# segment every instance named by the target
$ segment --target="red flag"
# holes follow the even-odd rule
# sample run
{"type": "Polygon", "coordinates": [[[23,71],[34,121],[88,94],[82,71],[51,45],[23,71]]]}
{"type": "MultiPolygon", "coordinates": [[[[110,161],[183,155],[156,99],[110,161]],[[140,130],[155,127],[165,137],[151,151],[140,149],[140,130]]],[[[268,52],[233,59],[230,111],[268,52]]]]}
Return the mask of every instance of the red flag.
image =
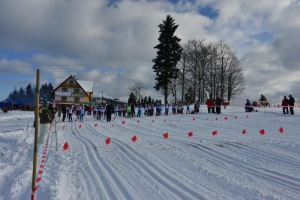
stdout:
{"type": "Polygon", "coordinates": [[[152,120],[152,123],[154,123],[154,120],[152,120]]]}
{"type": "Polygon", "coordinates": [[[193,132],[189,132],[188,135],[189,137],[193,136],[193,132]]]}
{"type": "Polygon", "coordinates": [[[140,123],[139,119],[138,121],[137,119],[137,123],[140,123]]]}
{"type": "Polygon", "coordinates": [[[81,124],[80,123],[79,128],[81,128],[81,124]]]}
{"type": "Polygon", "coordinates": [[[217,131],[213,131],[212,134],[213,136],[217,135],[217,131]]]}
{"type": "Polygon", "coordinates": [[[63,125],[62,130],[64,130],[65,125],[64,127],[63,125]]]}
{"type": "Polygon", "coordinates": [[[166,122],[166,119],[164,119],[164,122],[166,122]]]}
{"type": "Polygon", "coordinates": [[[105,141],[105,142],[107,145],[110,144],[110,138],[107,138],[105,141]]]}
{"type": "Polygon", "coordinates": [[[122,124],[125,124],[125,121],[122,121],[122,124]]]}
{"type": "Polygon", "coordinates": [[[248,118],[249,118],[248,114],[247,117],[248,118]]]}
{"type": "Polygon", "coordinates": [[[280,134],[281,133],[283,133],[283,128],[281,126],[279,129],[280,134]]]}
{"type": "Polygon", "coordinates": [[[246,134],[246,130],[244,128],[242,131],[242,134],[246,134]]]}
{"type": "Polygon", "coordinates": [[[97,127],[97,123],[96,122],[94,126],[97,127]]]}
{"type": "Polygon", "coordinates": [[[218,118],[215,119],[218,120],[218,118]]]}
{"type": "Polygon", "coordinates": [[[229,118],[226,117],[223,119],[227,120],[229,118]]]}
{"type": "Polygon", "coordinates": [[[137,139],[136,134],[135,136],[131,138],[134,143],[137,139]]]}
{"type": "Polygon", "coordinates": [[[113,123],[111,127],[114,127],[113,123]]]}
{"type": "Polygon", "coordinates": [[[167,132],[163,134],[164,139],[168,138],[168,133],[167,132]]]}
{"type": "Polygon", "coordinates": [[[76,122],[77,122],[76,118],[75,121],[76,122]]]}
{"type": "Polygon", "coordinates": [[[63,145],[63,149],[66,150],[67,150],[69,146],[67,142],[63,145]]]}
{"type": "Polygon", "coordinates": [[[193,118],[193,121],[195,121],[195,118],[193,118]]]}
{"type": "Polygon", "coordinates": [[[265,134],[265,130],[263,129],[262,129],[259,131],[261,135],[264,135],[265,134]]]}
{"type": "Polygon", "coordinates": [[[117,117],[114,117],[114,121],[116,118],[117,117]]]}
{"type": "Polygon", "coordinates": [[[237,119],[237,116],[233,117],[236,119],[237,119]]]}

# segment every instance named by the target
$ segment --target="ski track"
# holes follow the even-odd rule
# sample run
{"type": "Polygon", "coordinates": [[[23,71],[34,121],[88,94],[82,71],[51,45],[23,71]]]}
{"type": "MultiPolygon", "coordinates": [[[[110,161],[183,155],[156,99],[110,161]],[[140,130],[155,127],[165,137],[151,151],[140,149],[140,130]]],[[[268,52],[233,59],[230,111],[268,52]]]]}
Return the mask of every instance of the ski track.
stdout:
{"type": "MultiPolygon", "coordinates": [[[[291,196],[296,199],[298,194],[300,196],[300,179],[268,169],[264,169],[260,167],[257,167],[255,162],[249,166],[249,163],[245,164],[242,164],[241,161],[236,159],[237,158],[230,157],[220,151],[215,150],[197,143],[185,143],[188,144],[192,144],[202,148],[201,150],[211,157],[211,160],[213,160],[216,162],[229,164],[233,167],[242,172],[247,173],[255,177],[264,181],[270,182],[274,187],[274,191],[279,187],[284,188],[285,192],[290,191],[291,196]],[[218,158],[216,161],[214,158],[218,158]]],[[[286,158],[278,156],[277,159],[275,155],[265,151],[262,151],[265,157],[260,158],[266,158],[269,160],[275,159],[276,163],[281,164],[288,162],[294,166],[294,167],[289,170],[292,172],[297,172],[299,165],[291,159],[286,158]]],[[[230,144],[232,146],[239,148],[245,148],[246,146],[247,153],[252,154],[251,161],[255,161],[257,159],[254,157],[260,155],[261,151],[260,149],[256,149],[248,146],[230,144]]],[[[132,125],[136,128],[132,129],[127,128],[128,132],[134,132],[137,128],[138,130],[142,128],[145,129],[145,126],[139,127],[139,125],[132,125]]],[[[152,132],[160,132],[156,127],[155,131],[153,129],[152,132]]],[[[180,143],[184,141],[178,140],[170,140],[178,142],[180,143]]],[[[122,129],[126,129],[123,126],[122,129]]],[[[223,143],[226,144],[230,143],[223,143]]]]}
{"type": "MultiPolygon", "coordinates": [[[[106,199],[132,199],[132,198],[129,192],[128,192],[123,184],[120,184],[119,178],[113,173],[108,165],[103,161],[102,157],[95,147],[95,142],[87,138],[82,134],[81,134],[79,130],[75,129],[74,130],[75,126],[72,126],[74,133],[75,131],[75,136],[83,145],[84,143],[84,149],[87,157],[88,167],[91,168],[93,173],[96,178],[97,176],[97,183],[94,183],[94,185],[101,185],[105,194],[106,199]],[[90,148],[92,145],[93,149],[90,148]],[[87,149],[89,150],[87,153],[87,149]]],[[[99,197],[95,199],[104,199],[103,195],[101,198],[99,197]]],[[[94,193],[96,193],[99,191],[95,188],[94,193]]],[[[86,123],[85,125],[84,123],[82,129],[86,127],[86,123]]],[[[79,162],[81,162],[82,163],[83,162],[79,160],[79,162]]],[[[92,198],[90,199],[94,199],[96,198],[92,198]]]]}
{"type": "MultiPolygon", "coordinates": [[[[182,184],[178,181],[174,180],[175,181],[171,181],[174,177],[165,172],[167,170],[163,169],[162,169],[150,160],[146,158],[138,151],[131,146],[121,141],[116,138],[114,138],[114,143],[115,143],[122,149],[126,148],[127,149],[126,154],[122,151],[124,155],[125,156],[132,160],[133,164],[136,165],[143,171],[156,180],[158,185],[160,185],[165,188],[175,196],[177,196],[176,199],[207,199],[202,195],[197,193],[197,191],[189,188],[182,184]],[[159,176],[155,173],[153,172],[157,172],[160,176],[159,176]],[[180,194],[180,196],[177,195],[180,194]],[[129,153],[130,150],[130,155],[129,153]]],[[[91,131],[95,131],[93,130],[91,129],[91,131]]]]}

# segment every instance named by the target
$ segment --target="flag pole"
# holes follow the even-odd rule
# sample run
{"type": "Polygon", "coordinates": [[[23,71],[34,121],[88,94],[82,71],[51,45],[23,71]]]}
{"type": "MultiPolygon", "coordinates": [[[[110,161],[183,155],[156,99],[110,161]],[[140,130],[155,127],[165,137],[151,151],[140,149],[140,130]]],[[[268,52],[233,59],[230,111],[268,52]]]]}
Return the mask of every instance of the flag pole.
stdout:
{"type": "Polygon", "coordinates": [[[36,98],[35,115],[35,132],[34,149],[33,166],[32,184],[32,192],[36,191],[35,190],[36,184],[36,175],[37,167],[36,169],[37,164],[38,150],[38,139],[39,121],[39,102],[40,92],[39,88],[40,82],[40,71],[41,70],[37,69],[36,87],[36,98]]]}

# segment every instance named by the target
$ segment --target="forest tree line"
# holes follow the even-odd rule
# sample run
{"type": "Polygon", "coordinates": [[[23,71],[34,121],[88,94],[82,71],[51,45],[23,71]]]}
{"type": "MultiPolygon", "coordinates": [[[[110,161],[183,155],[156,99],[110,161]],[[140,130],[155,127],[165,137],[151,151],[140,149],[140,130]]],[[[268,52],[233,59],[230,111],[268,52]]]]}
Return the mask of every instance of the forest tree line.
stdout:
{"type": "MultiPolygon", "coordinates": [[[[31,85],[31,83],[29,83],[25,88],[24,90],[22,86],[18,91],[15,87],[14,91],[9,94],[8,97],[9,98],[13,99],[13,100],[22,102],[27,105],[35,105],[36,91],[36,87],[31,85]]],[[[40,87],[40,101],[44,101],[45,100],[50,101],[48,100],[54,99],[54,94],[52,94],[53,88],[52,84],[50,83],[48,84],[46,83],[40,87]]]]}

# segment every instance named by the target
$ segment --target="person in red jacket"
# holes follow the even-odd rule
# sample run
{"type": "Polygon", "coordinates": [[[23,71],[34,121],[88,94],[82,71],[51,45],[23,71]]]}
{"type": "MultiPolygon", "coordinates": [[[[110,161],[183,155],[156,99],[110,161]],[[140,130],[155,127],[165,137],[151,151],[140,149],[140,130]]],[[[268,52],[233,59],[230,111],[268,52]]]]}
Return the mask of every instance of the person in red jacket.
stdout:
{"type": "Polygon", "coordinates": [[[283,113],[285,114],[289,114],[288,108],[289,102],[289,101],[285,95],[284,98],[282,101],[281,107],[282,105],[283,107],[283,113]]]}
{"type": "Polygon", "coordinates": [[[212,112],[211,111],[211,109],[214,114],[214,108],[213,110],[214,106],[214,103],[212,99],[208,99],[206,102],[207,107],[208,109],[208,113],[212,112]]]}

